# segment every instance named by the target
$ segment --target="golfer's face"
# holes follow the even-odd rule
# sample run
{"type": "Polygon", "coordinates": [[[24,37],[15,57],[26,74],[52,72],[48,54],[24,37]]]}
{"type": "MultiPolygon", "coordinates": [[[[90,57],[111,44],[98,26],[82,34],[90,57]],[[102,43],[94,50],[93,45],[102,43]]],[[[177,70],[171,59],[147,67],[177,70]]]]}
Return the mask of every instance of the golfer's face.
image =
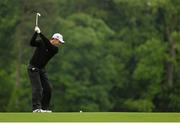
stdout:
{"type": "Polygon", "coordinates": [[[57,46],[61,44],[59,40],[55,39],[52,39],[51,42],[51,44],[57,46]]]}

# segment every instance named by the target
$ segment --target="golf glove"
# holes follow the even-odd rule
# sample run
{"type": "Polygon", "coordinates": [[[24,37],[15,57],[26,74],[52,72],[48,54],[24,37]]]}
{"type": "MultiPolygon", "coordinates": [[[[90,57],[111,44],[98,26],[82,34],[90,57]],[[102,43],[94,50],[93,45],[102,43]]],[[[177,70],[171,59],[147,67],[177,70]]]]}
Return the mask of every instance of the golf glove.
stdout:
{"type": "Polygon", "coordinates": [[[34,32],[41,33],[41,31],[39,27],[37,26],[36,25],[34,30],[36,31],[34,32]]]}

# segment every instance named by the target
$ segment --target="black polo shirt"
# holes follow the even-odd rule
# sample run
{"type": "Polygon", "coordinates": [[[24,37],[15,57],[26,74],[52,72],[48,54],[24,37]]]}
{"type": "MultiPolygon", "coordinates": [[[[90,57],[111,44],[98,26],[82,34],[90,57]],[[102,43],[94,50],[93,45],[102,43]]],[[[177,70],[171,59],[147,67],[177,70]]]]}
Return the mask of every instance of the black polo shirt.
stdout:
{"type": "Polygon", "coordinates": [[[38,35],[38,34],[39,33],[35,32],[31,39],[30,44],[32,47],[36,47],[35,51],[30,61],[30,63],[31,65],[40,69],[45,67],[48,62],[58,51],[58,47],[55,46],[51,44],[49,40],[41,33],[39,35],[41,39],[42,40],[36,40],[36,39],[38,35]]]}

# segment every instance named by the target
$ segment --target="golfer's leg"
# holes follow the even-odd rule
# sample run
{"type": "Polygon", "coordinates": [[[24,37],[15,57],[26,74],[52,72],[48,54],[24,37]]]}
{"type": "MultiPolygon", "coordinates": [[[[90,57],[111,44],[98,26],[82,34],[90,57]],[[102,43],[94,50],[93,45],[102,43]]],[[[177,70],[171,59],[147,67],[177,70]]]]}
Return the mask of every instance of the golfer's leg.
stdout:
{"type": "Polygon", "coordinates": [[[32,108],[33,110],[37,109],[41,109],[41,105],[42,93],[42,87],[40,79],[39,70],[36,69],[32,67],[28,67],[28,71],[29,77],[31,81],[32,89],[32,108]]]}
{"type": "Polygon", "coordinates": [[[49,108],[51,97],[52,90],[52,86],[48,79],[47,74],[45,70],[42,70],[40,75],[42,87],[43,87],[43,95],[41,103],[42,104],[42,108],[43,110],[47,110],[49,108]]]}

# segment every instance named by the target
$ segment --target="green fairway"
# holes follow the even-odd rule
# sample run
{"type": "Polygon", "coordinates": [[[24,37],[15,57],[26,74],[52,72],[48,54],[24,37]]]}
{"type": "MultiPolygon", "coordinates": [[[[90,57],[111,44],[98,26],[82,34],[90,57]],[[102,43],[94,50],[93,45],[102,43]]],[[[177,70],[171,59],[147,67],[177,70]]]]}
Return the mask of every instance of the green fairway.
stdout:
{"type": "Polygon", "coordinates": [[[125,122],[180,122],[180,113],[116,113],[108,112],[96,113],[98,112],[90,113],[86,113],[82,112],[84,113],[0,113],[0,122],[23,122],[75,122],[73,121],[80,122],[122,122],[120,121],[125,122]]]}

